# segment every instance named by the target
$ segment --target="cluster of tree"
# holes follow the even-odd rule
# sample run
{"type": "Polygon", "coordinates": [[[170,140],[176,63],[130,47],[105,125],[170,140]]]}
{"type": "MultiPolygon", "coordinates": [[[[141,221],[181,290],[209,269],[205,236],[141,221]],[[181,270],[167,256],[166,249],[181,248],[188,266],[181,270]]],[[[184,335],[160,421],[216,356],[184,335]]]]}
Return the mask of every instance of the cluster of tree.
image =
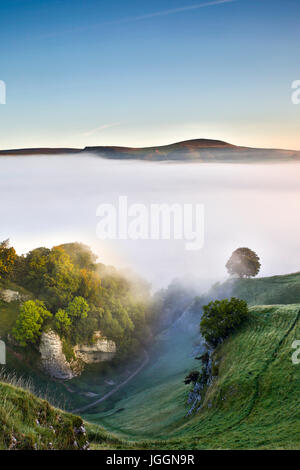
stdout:
{"type": "Polygon", "coordinates": [[[243,300],[232,297],[230,300],[226,299],[211,302],[203,307],[203,313],[200,324],[200,332],[208,344],[215,347],[231,334],[247,317],[249,312],[247,303],[243,300]]]}
{"type": "MultiPolygon", "coordinates": [[[[23,345],[37,341],[43,329],[49,324],[72,344],[91,340],[95,330],[100,329],[105,336],[115,341],[120,348],[126,350],[145,342],[151,338],[151,329],[156,331],[174,321],[194,294],[191,290],[187,295],[186,289],[182,288],[178,282],[174,282],[167,290],[158,292],[150,306],[149,286],[137,279],[118,273],[114,268],[98,263],[90,248],[82,244],[72,243],[57,246],[50,249],[43,247],[37,248],[22,256],[18,256],[7,240],[0,244],[0,278],[9,278],[31,292],[37,301],[29,301],[22,305],[19,318],[14,331],[15,338],[23,345]],[[163,309],[167,314],[163,322],[160,315],[163,309]]],[[[201,324],[201,333],[208,342],[215,345],[226,337],[247,316],[247,304],[241,300],[234,299],[214,302],[204,306],[201,324]]],[[[226,266],[229,273],[241,277],[248,277],[257,275],[260,269],[260,262],[257,254],[248,248],[240,248],[233,253],[226,266]]]]}
{"type": "Polygon", "coordinates": [[[30,300],[23,303],[20,308],[20,312],[14,328],[12,332],[14,337],[21,346],[26,347],[29,343],[34,344],[38,341],[45,326],[46,325],[55,329],[63,335],[61,336],[69,337],[72,329],[76,330],[80,321],[87,318],[90,309],[85,299],[81,297],[75,297],[68,305],[65,310],[59,309],[54,316],[49,310],[48,311],[43,301],[37,300],[30,300]]]}
{"type": "Polygon", "coordinates": [[[124,353],[145,343],[151,338],[151,316],[149,311],[146,292],[147,288],[144,284],[135,283],[119,273],[113,268],[96,263],[96,257],[87,246],[77,243],[72,243],[54,247],[50,249],[42,247],[33,250],[22,256],[15,255],[14,262],[9,274],[9,278],[32,293],[37,301],[26,302],[21,306],[20,315],[14,331],[15,338],[23,345],[36,342],[42,330],[49,325],[72,344],[91,341],[95,330],[101,330],[104,335],[116,342],[119,349],[124,353]],[[139,289],[144,292],[138,296],[139,289]]]}

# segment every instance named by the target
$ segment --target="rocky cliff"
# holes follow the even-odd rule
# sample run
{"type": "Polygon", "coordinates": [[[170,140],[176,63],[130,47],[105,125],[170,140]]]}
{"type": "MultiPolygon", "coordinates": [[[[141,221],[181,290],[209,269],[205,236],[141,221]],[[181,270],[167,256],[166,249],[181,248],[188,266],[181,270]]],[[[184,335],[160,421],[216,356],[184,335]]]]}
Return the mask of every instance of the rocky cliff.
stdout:
{"type": "Polygon", "coordinates": [[[103,337],[100,331],[96,331],[94,335],[93,342],[91,345],[75,345],[74,352],[77,358],[81,359],[85,364],[97,363],[111,360],[115,356],[116,352],[116,346],[115,342],[103,337]]]}
{"type": "Polygon", "coordinates": [[[97,363],[110,360],[116,355],[116,344],[112,341],[102,336],[100,331],[95,332],[92,345],[76,345],[74,348],[74,354],[76,359],[71,362],[68,362],[64,353],[61,338],[52,329],[46,332],[43,332],[39,349],[41,355],[42,365],[45,371],[53,378],[64,380],[69,380],[81,374],[85,364],[97,363]]]}
{"type": "Polygon", "coordinates": [[[62,343],[60,338],[54,331],[50,330],[43,333],[41,337],[41,341],[39,349],[41,355],[42,365],[44,369],[50,376],[58,379],[67,380],[71,379],[77,375],[72,369],[71,364],[67,362],[66,358],[63,352],[62,343]]]}
{"type": "Polygon", "coordinates": [[[23,300],[21,295],[18,291],[14,291],[9,289],[4,289],[0,291],[0,298],[7,303],[11,303],[11,302],[23,300]]]}

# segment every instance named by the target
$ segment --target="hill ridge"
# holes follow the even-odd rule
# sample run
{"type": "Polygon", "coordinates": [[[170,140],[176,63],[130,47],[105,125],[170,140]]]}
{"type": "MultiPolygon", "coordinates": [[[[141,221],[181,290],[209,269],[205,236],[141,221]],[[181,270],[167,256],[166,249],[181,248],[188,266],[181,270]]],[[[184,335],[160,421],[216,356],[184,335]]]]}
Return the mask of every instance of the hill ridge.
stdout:
{"type": "Polygon", "coordinates": [[[73,148],[31,148],[0,150],[0,156],[61,155],[70,155],[75,154],[84,155],[88,155],[92,154],[106,159],[127,160],[162,161],[181,161],[237,163],[281,162],[300,161],[300,151],[280,149],[269,149],[239,146],[221,140],[211,139],[199,138],[181,141],[164,145],[143,147],[109,146],[87,146],[81,149],[73,148]]]}

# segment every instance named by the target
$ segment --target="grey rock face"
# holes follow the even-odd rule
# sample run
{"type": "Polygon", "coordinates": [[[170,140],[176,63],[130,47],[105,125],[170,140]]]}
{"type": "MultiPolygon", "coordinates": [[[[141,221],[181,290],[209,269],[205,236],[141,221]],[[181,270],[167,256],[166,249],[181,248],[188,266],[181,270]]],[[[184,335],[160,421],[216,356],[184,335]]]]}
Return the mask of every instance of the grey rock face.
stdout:
{"type": "Polygon", "coordinates": [[[39,350],[41,355],[42,365],[45,371],[53,378],[64,380],[69,380],[80,374],[83,369],[83,363],[87,364],[103,362],[111,360],[115,355],[117,350],[115,342],[108,339],[102,336],[100,331],[95,332],[93,345],[76,345],[74,348],[74,353],[77,359],[71,363],[67,361],[63,351],[61,337],[52,330],[50,330],[42,333],[39,350]]]}
{"type": "Polygon", "coordinates": [[[62,343],[60,338],[54,331],[51,330],[43,333],[41,337],[41,341],[39,349],[41,355],[42,363],[44,369],[51,377],[64,380],[72,379],[76,374],[72,370],[70,365],[67,361],[65,356],[62,350],[62,343]]]}
{"type": "Polygon", "coordinates": [[[117,351],[115,342],[108,339],[102,336],[100,331],[96,331],[94,335],[94,340],[93,344],[89,345],[75,345],[74,352],[77,358],[81,359],[85,364],[97,363],[111,360],[115,355],[117,351]]]}
{"type": "Polygon", "coordinates": [[[14,301],[18,301],[22,300],[22,297],[18,291],[14,291],[9,289],[4,289],[0,291],[0,296],[2,300],[8,303],[10,303],[14,301]]]}

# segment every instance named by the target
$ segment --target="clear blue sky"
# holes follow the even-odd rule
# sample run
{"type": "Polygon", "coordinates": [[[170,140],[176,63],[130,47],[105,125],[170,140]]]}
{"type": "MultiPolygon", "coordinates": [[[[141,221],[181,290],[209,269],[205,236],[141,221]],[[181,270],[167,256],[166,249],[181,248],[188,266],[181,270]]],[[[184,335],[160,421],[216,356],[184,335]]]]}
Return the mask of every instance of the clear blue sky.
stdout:
{"type": "Polygon", "coordinates": [[[237,0],[233,1],[185,0],[2,0],[0,4],[0,79],[7,83],[7,105],[0,105],[0,148],[45,146],[126,145],[138,146],[164,143],[198,137],[218,138],[244,145],[270,147],[300,148],[300,107],[291,103],[291,83],[300,78],[300,0],[237,0]]]}

